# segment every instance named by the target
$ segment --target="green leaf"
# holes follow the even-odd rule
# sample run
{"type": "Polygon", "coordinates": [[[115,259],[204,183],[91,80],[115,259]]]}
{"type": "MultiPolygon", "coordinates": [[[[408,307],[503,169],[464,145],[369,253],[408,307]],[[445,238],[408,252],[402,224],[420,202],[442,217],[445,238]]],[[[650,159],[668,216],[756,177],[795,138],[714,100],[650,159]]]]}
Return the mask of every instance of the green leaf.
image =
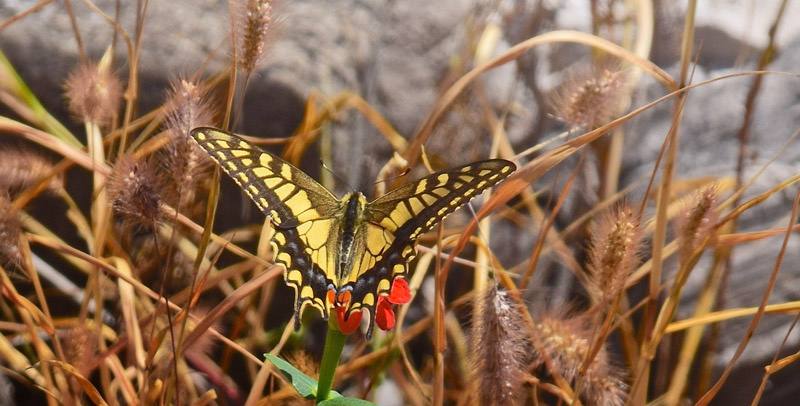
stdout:
{"type": "Polygon", "coordinates": [[[346,397],[339,397],[335,398],[330,398],[327,400],[318,403],[318,406],[376,406],[375,403],[360,399],[356,398],[346,397]]]}
{"type": "Polygon", "coordinates": [[[297,391],[303,398],[310,399],[314,399],[316,396],[317,381],[309,377],[299,370],[280,358],[271,354],[264,354],[265,358],[283,372],[288,381],[294,386],[297,391]]]}
{"type": "Polygon", "coordinates": [[[0,87],[10,93],[13,97],[17,98],[33,112],[33,125],[44,130],[50,134],[74,147],[81,147],[83,146],[68,129],[48,112],[24,81],[19,75],[1,50],[0,53],[0,87]]]}

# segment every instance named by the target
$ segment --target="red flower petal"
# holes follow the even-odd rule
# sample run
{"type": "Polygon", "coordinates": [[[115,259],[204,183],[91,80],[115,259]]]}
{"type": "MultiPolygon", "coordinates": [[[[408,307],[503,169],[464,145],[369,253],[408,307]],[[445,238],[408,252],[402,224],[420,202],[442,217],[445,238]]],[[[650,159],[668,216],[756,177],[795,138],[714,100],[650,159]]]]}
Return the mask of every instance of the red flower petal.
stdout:
{"type": "Polygon", "coordinates": [[[376,309],[375,322],[382,330],[387,331],[393,328],[395,324],[395,317],[394,312],[389,301],[385,300],[381,297],[378,302],[376,309]]]}
{"type": "Polygon", "coordinates": [[[363,314],[362,311],[356,311],[355,313],[351,313],[349,318],[345,319],[346,311],[346,307],[342,306],[338,306],[334,308],[335,312],[336,310],[338,327],[340,332],[347,335],[352,333],[359,327],[361,320],[363,314]]]}
{"type": "Polygon", "coordinates": [[[411,299],[411,294],[409,286],[407,281],[403,278],[398,278],[393,281],[392,287],[389,294],[386,298],[390,303],[395,304],[403,304],[408,303],[411,299]]]}

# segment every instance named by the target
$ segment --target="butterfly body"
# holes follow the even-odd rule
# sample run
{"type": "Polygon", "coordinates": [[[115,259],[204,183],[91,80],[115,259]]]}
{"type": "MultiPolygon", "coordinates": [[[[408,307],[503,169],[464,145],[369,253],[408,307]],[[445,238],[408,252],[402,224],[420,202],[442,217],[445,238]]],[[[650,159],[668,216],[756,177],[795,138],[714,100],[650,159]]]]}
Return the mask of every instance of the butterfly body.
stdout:
{"type": "Polygon", "coordinates": [[[343,223],[339,253],[340,257],[336,273],[338,280],[346,280],[352,271],[353,259],[356,250],[353,243],[355,240],[356,234],[364,223],[363,215],[367,204],[366,198],[359,192],[354,192],[345,196],[342,200],[344,208],[343,223]]]}
{"type": "Polygon", "coordinates": [[[295,322],[298,327],[303,308],[309,305],[318,309],[325,320],[334,306],[346,306],[347,317],[354,311],[367,310],[370,314],[367,338],[371,336],[378,298],[389,294],[394,279],[407,276],[407,265],[416,255],[416,239],[474,196],[508,176],[515,168],[513,163],[503,160],[489,160],[476,162],[433,174],[394,190],[370,202],[360,192],[352,192],[339,199],[305,173],[279,158],[231,134],[211,128],[198,128],[191,131],[195,140],[245,192],[270,219],[274,227],[271,242],[276,262],[286,267],[285,280],[295,291],[295,322]]]}

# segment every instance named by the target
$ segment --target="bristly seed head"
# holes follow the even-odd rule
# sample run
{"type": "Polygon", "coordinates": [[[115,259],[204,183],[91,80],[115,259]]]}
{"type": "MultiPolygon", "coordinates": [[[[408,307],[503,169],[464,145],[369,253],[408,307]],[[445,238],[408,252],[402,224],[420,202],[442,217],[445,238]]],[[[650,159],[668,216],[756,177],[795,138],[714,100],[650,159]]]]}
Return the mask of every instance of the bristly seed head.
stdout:
{"type": "Polygon", "coordinates": [[[528,329],[522,318],[522,308],[504,291],[492,285],[478,301],[479,310],[475,313],[479,318],[473,322],[473,326],[470,355],[474,373],[471,378],[474,385],[475,395],[473,399],[475,404],[484,405],[520,405],[524,398],[524,391],[519,390],[522,386],[529,359],[528,329]]]}
{"type": "Polygon", "coordinates": [[[109,197],[116,212],[122,216],[128,222],[144,229],[152,229],[160,218],[160,208],[164,191],[164,182],[158,172],[148,161],[129,156],[121,156],[114,166],[108,183],[109,197]]]}
{"type": "MultiPolygon", "coordinates": [[[[210,356],[216,343],[217,338],[209,331],[212,329],[219,331],[223,325],[218,319],[205,329],[201,335],[186,348],[183,348],[181,352],[185,352],[187,356],[199,355],[210,356]]],[[[186,330],[184,334],[193,330],[197,327],[197,323],[205,318],[210,312],[210,308],[199,305],[190,311],[192,315],[185,325],[186,330]]],[[[172,333],[175,337],[179,337],[184,326],[181,322],[173,325],[172,333]]],[[[171,344],[171,340],[167,340],[167,344],[171,344]]]]}
{"type": "Polygon", "coordinates": [[[38,153],[25,149],[7,148],[0,151],[0,193],[7,193],[11,196],[26,189],[33,187],[42,182],[47,181],[46,190],[56,195],[63,188],[63,177],[59,175],[52,175],[53,167],[51,162],[38,153]]]}
{"type": "Polygon", "coordinates": [[[628,80],[627,72],[619,67],[610,67],[606,64],[600,63],[587,70],[569,74],[567,79],[556,92],[552,103],[557,117],[577,128],[593,129],[611,121],[620,110],[628,80]]]}
{"type": "Polygon", "coordinates": [[[19,217],[19,211],[13,207],[10,198],[4,193],[0,192],[0,262],[18,263],[21,259],[19,244],[22,233],[22,223],[19,217]]]}
{"type": "Polygon", "coordinates": [[[165,122],[165,126],[170,135],[174,139],[179,139],[189,141],[190,135],[190,131],[196,127],[209,125],[213,123],[213,119],[212,108],[206,95],[206,91],[197,84],[191,81],[182,79],[172,81],[170,90],[167,95],[167,114],[165,122]]]}
{"type": "Polygon", "coordinates": [[[213,123],[212,109],[204,91],[195,83],[185,80],[174,81],[168,97],[168,111],[165,126],[170,139],[164,150],[163,162],[171,179],[172,186],[179,189],[176,194],[180,200],[176,203],[179,207],[186,208],[185,204],[194,200],[194,190],[212,164],[207,155],[191,140],[190,130],[200,126],[207,126],[213,123]]]}
{"type": "Polygon", "coordinates": [[[549,314],[542,314],[536,317],[533,331],[531,335],[536,352],[535,365],[546,365],[551,374],[557,374],[575,386],[582,388],[580,395],[588,404],[608,406],[624,405],[627,394],[627,386],[624,382],[624,371],[612,365],[606,348],[601,349],[582,376],[580,371],[591,348],[592,334],[594,330],[592,323],[593,317],[582,315],[568,317],[563,312],[553,311],[549,314]]]}
{"type": "Polygon", "coordinates": [[[626,204],[620,204],[616,209],[601,216],[593,228],[589,251],[590,293],[600,300],[605,302],[614,298],[624,289],[626,279],[631,273],[639,262],[642,240],[642,234],[639,217],[634,213],[633,208],[626,204]]]}
{"type": "Polygon", "coordinates": [[[65,83],[66,95],[70,112],[79,120],[104,125],[110,124],[118,113],[122,94],[122,83],[109,66],[104,64],[82,63],[69,75],[65,83]]]}
{"type": "Polygon", "coordinates": [[[677,234],[679,241],[679,261],[684,264],[707,236],[712,232],[714,224],[716,220],[716,211],[713,210],[717,202],[718,198],[717,190],[716,186],[710,186],[694,193],[690,201],[682,211],[677,222],[677,234]]]}
{"type": "Polygon", "coordinates": [[[98,337],[96,331],[91,329],[87,324],[81,323],[70,329],[60,333],[63,337],[61,338],[65,348],[64,351],[67,362],[74,366],[77,371],[84,376],[88,376],[90,363],[96,354],[97,350],[98,337]]]}
{"type": "Polygon", "coordinates": [[[266,53],[267,49],[272,45],[276,36],[276,2],[272,0],[243,0],[235,3],[235,39],[236,65],[246,76],[253,72],[266,53]]]}

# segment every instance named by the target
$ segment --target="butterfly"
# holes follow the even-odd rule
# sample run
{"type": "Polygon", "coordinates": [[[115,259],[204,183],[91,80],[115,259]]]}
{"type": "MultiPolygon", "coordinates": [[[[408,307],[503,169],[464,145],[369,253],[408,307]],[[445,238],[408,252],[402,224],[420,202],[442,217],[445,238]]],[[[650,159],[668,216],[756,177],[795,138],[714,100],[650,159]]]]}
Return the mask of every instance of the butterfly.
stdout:
{"type": "Polygon", "coordinates": [[[271,221],[274,231],[271,241],[275,262],[285,267],[285,282],[295,290],[295,329],[299,329],[301,312],[308,305],[318,309],[324,319],[328,319],[329,309],[339,305],[346,306],[346,317],[357,310],[369,312],[367,336],[370,340],[375,322],[375,308],[380,297],[388,295],[395,279],[407,277],[409,262],[416,256],[416,240],[449,214],[486,189],[500,182],[517,168],[512,162],[499,159],[479,161],[432,174],[389,192],[370,202],[360,192],[351,192],[340,199],[304,172],[278,157],[232,134],[213,128],[201,127],[191,130],[192,138],[235,182],[271,221]]]}

